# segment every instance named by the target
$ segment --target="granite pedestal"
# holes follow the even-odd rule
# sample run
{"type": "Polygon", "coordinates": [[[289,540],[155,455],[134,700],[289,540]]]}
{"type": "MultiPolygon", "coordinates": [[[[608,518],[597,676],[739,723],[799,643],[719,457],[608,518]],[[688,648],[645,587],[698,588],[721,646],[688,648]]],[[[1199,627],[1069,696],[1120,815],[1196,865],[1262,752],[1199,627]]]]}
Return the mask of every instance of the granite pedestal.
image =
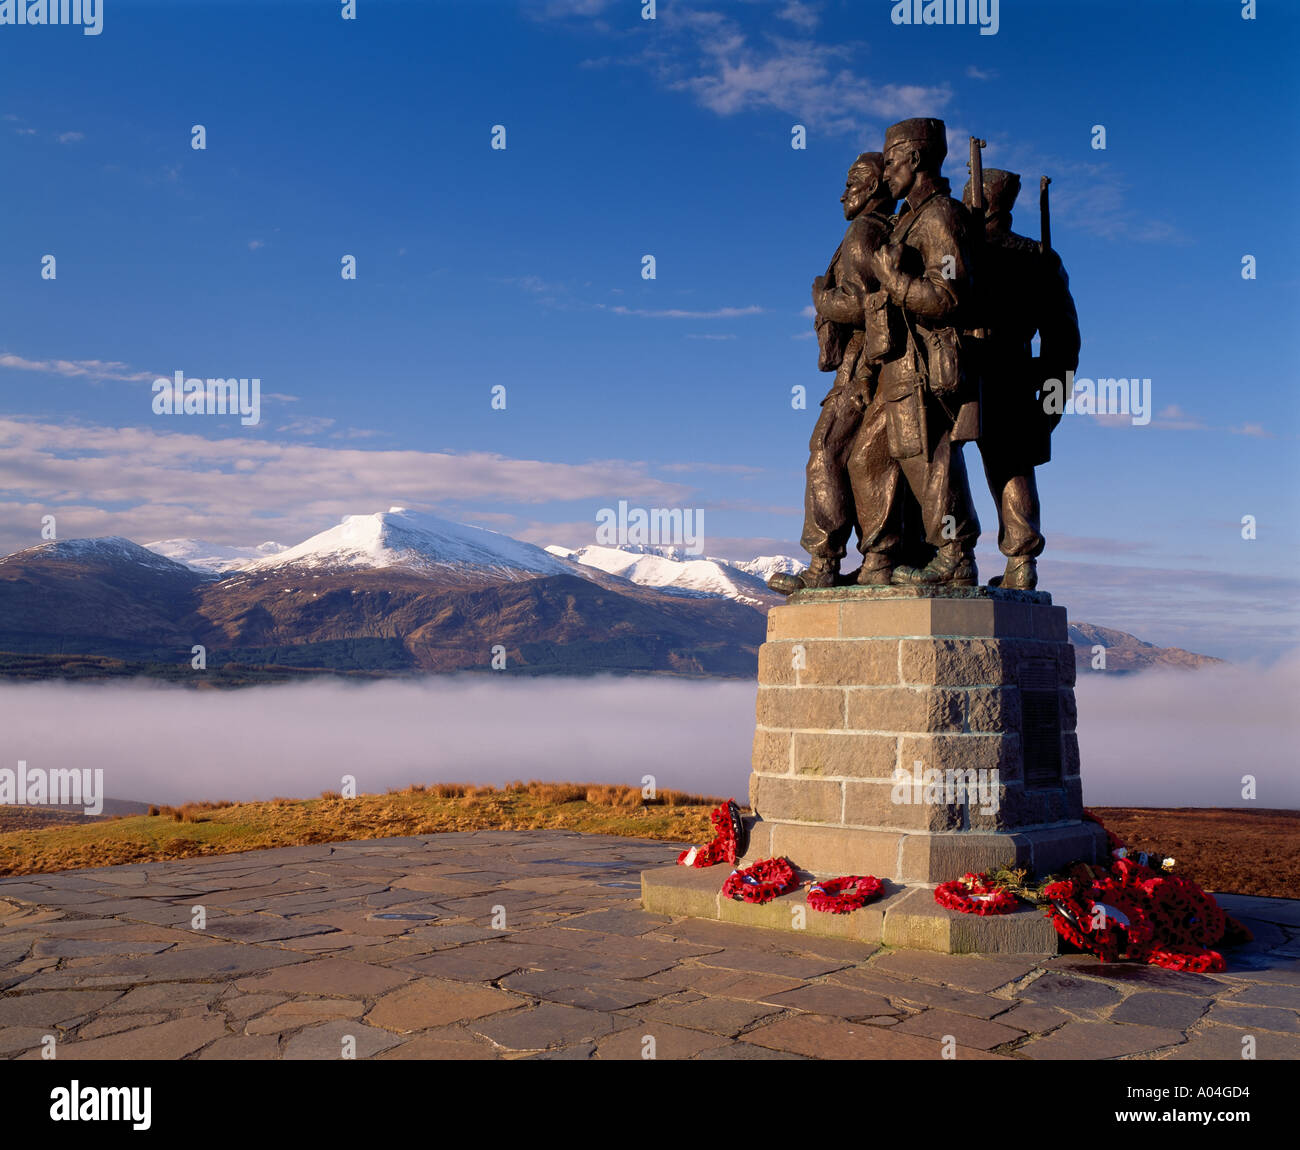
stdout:
{"type": "MultiPolygon", "coordinates": [[[[888,881],[889,898],[846,919],[808,911],[803,929],[947,950],[1055,949],[1055,932],[1037,910],[983,918],[947,912],[933,903],[932,885],[1004,864],[1044,875],[1071,861],[1104,857],[1104,834],[1084,821],[1074,694],[1075,664],[1064,608],[1052,605],[1050,594],[978,588],[854,587],[799,592],[769,613],[767,640],[760,649],[757,715],[749,793],[753,816],[745,862],[782,855],[809,877],[868,873],[888,881]]],[[[716,897],[727,868],[659,870],[643,873],[643,902],[649,910],[756,921],[767,927],[797,919],[803,891],[757,908],[716,897]]]]}

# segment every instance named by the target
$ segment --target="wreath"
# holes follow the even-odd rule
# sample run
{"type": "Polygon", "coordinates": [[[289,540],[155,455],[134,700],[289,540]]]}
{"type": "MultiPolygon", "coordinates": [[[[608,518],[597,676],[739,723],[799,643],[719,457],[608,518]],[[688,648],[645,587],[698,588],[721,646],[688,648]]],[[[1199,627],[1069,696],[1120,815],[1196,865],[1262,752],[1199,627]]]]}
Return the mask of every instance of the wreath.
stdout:
{"type": "Polygon", "coordinates": [[[807,905],[813,910],[836,914],[846,914],[859,909],[883,891],[882,881],[873,876],[844,876],[815,882],[810,888],[806,897],[807,905]]]}
{"type": "Polygon", "coordinates": [[[723,883],[722,894],[734,900],[757,904],[765,903],[796,888],[800,884],[795,872],[787,859],[780,857],[757,861],[748,868],[734,870],[723,883]]]}
{"type": "Polygon", "coordinates": [[[677,859],[677,864],[695,867],[708,867],[724,861],[734,865],[746,848],[748,836],[741,817],[739,808],[733,799],[710,812],[709,818],[715,829],[715,838],[704,847],[692,847],[681,852],[677,859]]]}
{"type": "MultiPolygon", "coordinates": [[[[1165,859],[1159,872],[1150,865],[1157,857],[1130,851],[1108,830],[1113,860],[1108,872],[1097,866],[1073,866],[1066,879],[1048,884],[1043,890],[1047,911],[1058,933],[1071,944],[1098,957],[1102,962],[1114,962],[1123,957],[1173,970],[1202,972],[1225,970],[1223,956],[1211,947],[1247,942],[1250,932],[1223,913],[1213,897],[1187,878],[1161,873],[1171,868],[1175,860],[1165,859]]],[[[1089,813],[1088,818],[1101,825],[1100,820],[1089,813]]]]}
{"type": "Polygon", "coordinates": [[[1143,951],[1152,942],[1153,930],[1147,914],[1145,892],[1108,876],[1091,882],[1077,878],[1049,885],[1044,892],[1049,901],[1049,912],[1059,934],[1074,946],[1094,954],[1103,962],[1116,962],[1126,952],[1143,951]]]}
{"type": "Polygon", "coordinates": [[[967,873],[960,879],[940,884],[934,891],[935,902],[949,910],[980,915],[992,915],[1008,913],[1015,910],[1018,905],[1017,897],[1005,888],[990,883],[986,874],[967,873]]]}

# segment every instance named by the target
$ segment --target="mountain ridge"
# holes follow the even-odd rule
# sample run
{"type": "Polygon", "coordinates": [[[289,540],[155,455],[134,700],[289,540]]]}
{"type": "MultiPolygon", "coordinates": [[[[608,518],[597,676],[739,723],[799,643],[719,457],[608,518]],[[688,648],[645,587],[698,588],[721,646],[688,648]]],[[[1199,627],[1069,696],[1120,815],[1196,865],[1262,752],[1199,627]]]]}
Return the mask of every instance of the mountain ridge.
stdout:
{"type": "MultiPolygon", "coordinates": [[[[757,650],[766,637],[766,608],[784,601],[764,587],[761,572],[803,567],[790,556],[766,556],[743,562],[688,555],[678,547],[538,547],[492,531],[394,507],[376,514],[351,516],[293,547],[269,542],[250,549],[174,538],[143,547],[121,537],[46,542],[0,559],[0,653],[0,674],[27,677],[92,676],[105,660],[123,674],[126,669],[188,667],[195,647],[203,648],[210,666],[379,675],[485,670],[501,665],[523,674],[640,673],[745,678],[756,674],[757,650]]],[[[1080,667],[1090,666],[1097,644],[1106,649],[1106,669],[1123,673],[1168,666],[1190,669],[1223,661],[1177,648],[1161,648],[1114,629],[1076,622],[1069,631],[1080,667]]]]}

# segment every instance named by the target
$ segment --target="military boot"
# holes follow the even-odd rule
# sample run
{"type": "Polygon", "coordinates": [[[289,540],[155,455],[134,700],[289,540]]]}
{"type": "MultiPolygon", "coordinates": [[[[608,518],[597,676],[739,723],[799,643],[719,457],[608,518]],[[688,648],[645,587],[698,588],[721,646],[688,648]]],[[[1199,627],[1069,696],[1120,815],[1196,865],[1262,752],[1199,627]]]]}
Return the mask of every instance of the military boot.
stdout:
{"type": "Polygon", "coordinates": [[[888,558],[882,555],[865,555],[862,566],[858,569],[854,582],[860,586],[881,586],[890,584],[894,568],[888,558]]]}
{"type": "Polygon", "coordinates": [[[1013,590],[1034,590],[1038,582],[1035,558],[1009,558],[1004,575],[990,578],[989,587],[1013,590]]]}
{"type": "Polygon", "coordinates": [[[949,544],[940,548],[932,560],[923,568],[900,566],[894,569],[891,582],[895,584],[969,586],[977,586],[978,574],[974,557],[957,544],[949,544]]]}
{"type": "Polygon", "coordinates": [[[840,563],[838,559],[825,559],[814,557],[807,569],[798,575],[777,572],[768,579],[767,584],[770,589],[787,596],[797,591],[810,588],[828,588],[834,586],[839,572],[840,563]]]}

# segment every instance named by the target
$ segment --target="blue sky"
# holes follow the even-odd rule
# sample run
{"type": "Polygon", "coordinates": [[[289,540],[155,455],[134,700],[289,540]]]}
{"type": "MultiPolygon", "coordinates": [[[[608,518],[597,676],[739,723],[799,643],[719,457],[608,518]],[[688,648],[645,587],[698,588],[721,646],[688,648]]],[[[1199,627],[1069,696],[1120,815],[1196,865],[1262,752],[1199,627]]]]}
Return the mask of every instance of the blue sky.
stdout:
{"type": "MultiPolygon", "coordinates": [[[[1024,173],[1016,229],[1037,237],[1036,177],[1053,176],[1053,239],[1069,270],[1084,333],[1080,375],[1151,378],[1152,422],[1067,417],[1040,478],[1048,543],[1042,584],[1078,618],[1228,658],[1271,657],[1296,643],[1297,393],[1296,55],[1300,5],[1262,0],[1251,22],[1234,0],[1130,4],[1001,2],[996,36],[968,27],[895,27],[887,1],[660,3],[655,21],[641,20],[639,0],[359,4],[355,22],[330,0],[253,4],[105,1],[103,32],[0,25],[0,444],[0,551],[38,543],[41,516],[55,513],[60,537],[120,534],[142,541],[189,535],[227,543],[296,542],[350,514],[401,503],[542,542],[591,543],[598,509],[615,505],[703,507],[708,552],[734,557],[797,551],[807,438],[830,377],[817,373],[808,292],[844,232],[838,199],[848,163],[904,115],[942,116],[953,145],[946,172],[959,186],[970,132],[989,140],[984,163],[1024,173]],[[153,415],[151,381],[175,373],[262,379],[262,421],[153,415]],[[791,409],[793,385],[808,387],[808,411],[791,409]],[[790,148],[792,125],[806,125],[807,149],[790,148]],[[357,257],[357,280],[339,277],[344,254],[357,257]],[[207,128],[207,150],[190,148],[192,125],[207,128]],[[57,257],[57,280],[40,278],[43,255],[57,257]],[[490,407],[492,385],[507,386],[506,410],[490,407]],[[1241,278],[1245,254],[1258,258],[1258,279],[1241,278]],[[506,150],[489,147],[495,124],[506,126],[506,150]],[[641,279],[643,255],[655,256],[657,279],[641,279]],[[1257,539],[1242,539],[1244,515],[1256,517],[1257,539]]],[[[1002,567],[975,450],[967,451],[985,535],[978,554],[986,577],[1002,567]]]]}

